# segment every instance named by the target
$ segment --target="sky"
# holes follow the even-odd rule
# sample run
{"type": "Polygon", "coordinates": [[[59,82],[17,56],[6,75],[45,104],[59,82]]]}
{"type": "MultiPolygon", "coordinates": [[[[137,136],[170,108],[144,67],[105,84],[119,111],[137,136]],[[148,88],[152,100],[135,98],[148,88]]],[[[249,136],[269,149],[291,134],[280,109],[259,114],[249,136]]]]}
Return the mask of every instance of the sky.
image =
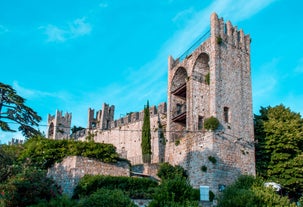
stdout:
{"type": "MultiPolygon", "coordinates": [[[[26,104],[37,112],[42,118],[39,129],[46,132],[48,114],[54,115],[58,109],[72,114],[72,125],[86,127],[88,108],[100,110],[104,102],[115,106],[115,118],[117,119],[129,112],[141,111],[148,100],[151,106],[166,101],[167,87],[167,62],[169,54],[177,59],[200,37],[209,30],[211,12],[215,12],[226,21],[229,20],[251,36],[251,67],[253,98],[253,112],[258,115],[260,107],[273,106],[283,104],[295,112],[303,114],[303,1],[290,0],[164,0],[143,1],[139,0],[91,0],[87,1],[75,0],[54,0],[50,1],[30,0],[0,0],[0,82],[10,85],[16,90],[18,94],[26,99],[26,104]]],[[[23,139],[20,133],[9,133],[0,131],[0,142],[5,143],[13,137],[23,139]]]]}

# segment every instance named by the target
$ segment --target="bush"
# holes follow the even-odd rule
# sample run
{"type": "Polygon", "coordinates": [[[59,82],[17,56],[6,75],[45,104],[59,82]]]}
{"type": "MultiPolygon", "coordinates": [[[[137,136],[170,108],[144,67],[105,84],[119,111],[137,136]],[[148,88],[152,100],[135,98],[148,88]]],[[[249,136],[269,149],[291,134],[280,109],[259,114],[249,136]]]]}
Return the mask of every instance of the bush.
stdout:
{"type": "Polygon", "coordinates": [[[85,175],[80,181],[76,187],[74,191],[74,198],[80,198],[86,196],[96,191],[101,188],[110,190],[119,189],[123,191],[126,195],[132,198],[143,199],[151,198],[158,184],[156,181],[146,178],[121,177],[106,176],[98,175],[95,176],[91,175],[85,175]]]}
{"type": "Polygon", "coordinates": [[[71,199],[66,196],[60,196],[60,197],[53,199],[52,199],[48,202],[49,201],[44,201],[40,202],[36,205],[32,205],[31,207],[73,207],[77,206],[77,201],[71,199]]]}
{"type": "Polygon", "coordinates": [[[185,170],[180,166],[179,165],[173,166],[168,163],[162,163],[160,166],[160,167],[157,174],[159,178],[163,179],[161,180],[168,179],[174,179],[176,177],[182,177],[187,178],[187,174],[185,170]]]}
{"type": "Polygon", "coordinates": [[[204,127],[207,131],[208,130],[214,131],[215,130],[219,127],[219,123],[218,119],[212,116],[210,117],[206,119],[205,118],[204,127]]]}
{"type": "Polygon", "coordinates": [[[252,176],[240,176],[238,180],[233,184],[227,187],[219,197],[218,202],[218,207],[230,207],[253,206],[296,206],[295,204],[291,204],[289,200],[285,197],[280,196],[273,191],[273,189],[264,187],[262,182],[258,179],[256,179],[252,176]]]}
{"type": "Polygon", "coordinates": [[[189,183],[187,179],[183,177],[175,177],[174,179],[170,179],[164,180],[161,184],[157,189],[153,199],[149,205],[149,207],[153,207],[174,206],[198,206],[197,191],[192,188],[189,183]]]}
{"type": "Polygon", "coordinates": [[[23,207],[31,205],[36,204],[43,200],[48,201],[53,198],[54,198],[60,194],[59,190],[52,180],[46,177],[46,172],[32,168],[28,168],[23,172],[11,178],[4,184],[0,185],[0,192],[2,193],[4,206],[9,207],[17,207],[15,206],[23,207]]]}
{"type": "Polygon", "coordinates": [[[24,147],[25,149],[21,152],[20,160],[23,161],[29,158],[32,164],[33,165],[45,169],[51,167],[54,163],[62,161],[62,159],[68,156],[82,156],[96,159],[103,162],[116,162],[118,158],[115,147],[111,144],[98,143],[90,142],[80,142],[69,140],[54,140],[48,139],[41,137],[37,137],[29,139],[25,142],[24,147]]]}
{"type": "Polygon", "coordinates": [[[80,199],[78,206],[85,207],[132,207],[136,207],[136,206],[130,199],[130,198],[125,195],[121,190],[117,190],[99,189],[99,190],[87,197],[80,199]]]}

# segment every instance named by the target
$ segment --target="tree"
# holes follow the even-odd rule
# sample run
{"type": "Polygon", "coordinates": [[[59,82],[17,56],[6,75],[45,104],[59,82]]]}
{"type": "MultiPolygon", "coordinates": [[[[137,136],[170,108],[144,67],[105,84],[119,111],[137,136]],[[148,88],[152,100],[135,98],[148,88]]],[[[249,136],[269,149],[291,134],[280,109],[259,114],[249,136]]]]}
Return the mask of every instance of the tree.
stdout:
{"type": "Polygon", "coordinates": [[[150,116],[149,107],[149,103],[147,100],[147,104],[145,108],[144,109],[144,117],[142,131],[142,143],[141,141],[142,154],[143,162],[146,163],[150,163],[151,161],[151,140],[150,123],[150,116]]]}
{"type": "Polygon", "coordinates": [[[25,137],[30,137],[34,135],[40,134],[41,133],[32,127],[34,126],[38,126],[38,124],[41,120],[41,117],[37,115],[35,111],[29,107],[25,105],[25,99],[18,95],[14,89],[10,86],[0,82],[0,127],[2,131],[6,131],[15,132],[15,130],[10,127],[10,123],[18,124],[19,126],[18,130],[22,132],[25,137]]]}
{"type": "Polygon", "coordinates": [[[288,193],[289,197],[293,197],[297,199],[303,191],[303,177],[302,173],[303,163],[303,120],[300,114],[294,112],[282,105],[280,105],[273,107],[261,108],[260,112],[261,116],[256,116],[255,121],[255,130],[257,142],[256,147],[257,172],[266,179],[274,181],[282,185],[288,193]]]}

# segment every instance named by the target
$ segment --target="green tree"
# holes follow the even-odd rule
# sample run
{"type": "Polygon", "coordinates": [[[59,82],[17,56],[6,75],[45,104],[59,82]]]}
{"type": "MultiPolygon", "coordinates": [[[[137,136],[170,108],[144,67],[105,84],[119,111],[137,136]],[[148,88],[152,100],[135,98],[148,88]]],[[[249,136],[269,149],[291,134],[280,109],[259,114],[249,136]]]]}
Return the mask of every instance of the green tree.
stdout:
{"type": "Polygon", "coordinates": [[[301,170],[303,167],[303,120],[300,114],[294,112],[282,105],[280,105],[273,107],[261,108],[260,115],[255,117],[255,130],[257,143],[256,146],[256,151],[257,169],[258,173],[266,179],[274,181],[281,184],[287,191],[290,197],[298,198],[303,191],[303,175],[301,170]]]}
{"type": "Polygon", "coordinates": [[[223,192],[219,197],[218,203],[218,207],[240,207],[244,206],[248,207],[261,206],[291,206],[295,207],[296,205],[290,202],[287,197],[282,197],[276,193],[273,189],[264,187],[263,181],[259,179],[255,179],[254,177],[250,176],[240,176],[236,182],[226,188],[223,192]]]}
{"type": "Polygon", "coordinates": [[[151,140],[150,123],[150,118],[149,105],[149,101],[147,101],[147,104],[145,108],[144,109],[144,117],[142,129],[142,143],[141,141],[142,154],[143,162],[146,163],[150,163],[151,161],[151,140]]]}
{"type": "Polygon", "coordinates": [[[0,130],[5,131],[15,132],[16,130],[12,129],[9,123],[11,122],[15,123],[19,125],[18,130],[22,132],[25,137],[30,137],[37,134],[41,133],[37,130],[32,127],[34,126],[38,126],[38,124],[41,120],[41,117],[37,115],[35,111],[29,107],[25,105],[25,99],[18,95],[14,89],[10,86],[0,82],[0,130]]]}

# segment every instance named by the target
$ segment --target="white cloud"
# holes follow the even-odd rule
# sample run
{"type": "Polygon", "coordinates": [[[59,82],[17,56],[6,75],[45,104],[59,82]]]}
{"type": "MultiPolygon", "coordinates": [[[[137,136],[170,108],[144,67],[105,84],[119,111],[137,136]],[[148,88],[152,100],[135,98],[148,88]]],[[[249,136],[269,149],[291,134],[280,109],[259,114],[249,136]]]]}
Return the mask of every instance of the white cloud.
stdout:
{"type": "Polygon", "coordinates": [[[0,26],[0,34],[1,34],[5,33],[9,31],[5,26],[1,25],[0,26]]]}
{"type": "Polygon", "coordinates": [[[76,19],[70,26],[70,30],[67,32],[69,32],[71,37],[76,37],[85,35],[90,34],[91,30],[91,25],[89,23],[85,22],[86,20],[86,18],[84,17],[80,19],[76,19]]]}
{"type": "Polygon", "coordinates": [[[69,95],[64,92],[48,92],[36,90],[25,88],[19,85],[20,84],[16,81],[14,81],[12,87],[17,91],[18,95],[27,99],[33,99],[37,98],[50,97],[62,99],[66,99],[68,96],[69,95]]]}
{"type": "Polygon", "coordinates": [[[99,4],[99,7],[103,8],[107,8],[108,6],[108,4],[103,2],[99,4]]]}
{"type": "Polygon", "coordinates": [[[54,25],[51,24],[47,26],[42,26],[38,28],[41,29],[45,30],[45,34],[47,35],[47,42],[64,42],[70,39],[71,39],[90,34],[92,29],[91,25],[87,22],[85,17],[76,19],[71,23],[61,27],[54,25]]]}
{"type": "Polygon", "coordinates": [[[300,59],[299,59],[296,67],[294,71],[297,73],[303,73],[303,57],[300,59]]]}
{"type": "Polygon", "coordinates": [[[48,37],[47,41],[50,42],[63,42],[67,39],[66,38],[65,36],[67,32],[66,31],[61,29],[56,26],[52,25],[47,25],[49,26],[45,27],[45,32],[48,37]]]}

